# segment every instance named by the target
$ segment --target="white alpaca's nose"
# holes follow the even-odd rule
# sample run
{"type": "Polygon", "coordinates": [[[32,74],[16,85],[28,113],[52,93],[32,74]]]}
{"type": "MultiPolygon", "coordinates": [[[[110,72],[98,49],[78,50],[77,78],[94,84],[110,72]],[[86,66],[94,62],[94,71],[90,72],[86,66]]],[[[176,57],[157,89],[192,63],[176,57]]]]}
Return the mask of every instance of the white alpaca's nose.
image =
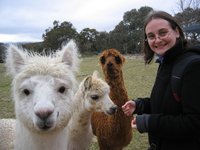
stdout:
{"type": "Polygon", "coordinates": [[[39,126],[39,129],[46,130],[50,129],[52,126],[53,128],[54,122],[53,118],[54,114],[53,116],[54,112],[54,109],[53,104],[49,103],[41,103],[37,104],[34,110],[34,112],[37,117],[37,121],[36,122],[38,128],[39,126]],[[44,105],[41,105],[42,104],[44,105]]]}
{"type": "Polygon", "coordinates": [[[42,120],[46,120],[53,112],[53,110],[51,109],[42,109],[40,110],[35,112],[36,115],[42,120]]]}
{"type": "Polygon", "coordinates": [[[34,108],[34,111],[36,115],[37,116],[42,120],[44,121],[49,118],[54,111],[54,107],[52,103],[43,101],[41,101],[37,103],[34,108]]]}

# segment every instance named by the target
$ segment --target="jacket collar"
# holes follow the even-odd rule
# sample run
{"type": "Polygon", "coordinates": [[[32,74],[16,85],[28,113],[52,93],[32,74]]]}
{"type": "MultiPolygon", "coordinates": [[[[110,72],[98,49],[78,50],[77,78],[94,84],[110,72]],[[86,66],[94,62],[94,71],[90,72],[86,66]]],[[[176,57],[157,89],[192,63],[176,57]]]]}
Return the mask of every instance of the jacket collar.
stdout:
{"type": "Polygon", "coordinates": [[[175,45],[164,54],[164,56],[158,56],[158,59],[155,61],[159,63],[164,63],[168,64],[170,63],[174,63],[174,62],[184,51],[183,45],[181,41],[178,39],[177,40],[177,41],[175,45]]]}

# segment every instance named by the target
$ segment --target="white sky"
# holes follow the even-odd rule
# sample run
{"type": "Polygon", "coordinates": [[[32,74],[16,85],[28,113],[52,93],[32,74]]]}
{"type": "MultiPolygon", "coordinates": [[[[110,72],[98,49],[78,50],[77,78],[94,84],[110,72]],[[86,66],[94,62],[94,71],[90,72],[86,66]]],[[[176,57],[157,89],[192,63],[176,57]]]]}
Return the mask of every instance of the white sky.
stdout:
{"type": "Polygon", "coordinates": [[[151,7],[156,10],[162,10],[166,11],[174,16],[174,12],[177,12],[177,4],[178,0],[119,0],[0,0],[0,42],[31,42],[42,41],[42,34],[45,33],[45,29],[53,26],[53,21],[57,20],[60,22],[67,21],[71,22],[78,32],[87,27],[90,28],[94,28],[98,31],[109,31],[113,30],[118,23],[123,20],[124,13],[133,9],[138,9],[143,6],[147,6],[151,7]]]}

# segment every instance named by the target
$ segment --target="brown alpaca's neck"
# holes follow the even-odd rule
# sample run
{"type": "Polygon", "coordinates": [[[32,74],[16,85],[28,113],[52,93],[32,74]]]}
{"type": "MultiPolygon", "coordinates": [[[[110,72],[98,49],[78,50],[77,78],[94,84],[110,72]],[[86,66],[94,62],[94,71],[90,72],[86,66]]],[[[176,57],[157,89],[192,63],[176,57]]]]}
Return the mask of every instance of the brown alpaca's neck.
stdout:
{"type": "Polygon", "coordinates": [[[124,83],[123,76],[121,73],[121,75],[115,78],[110,78],[105,76],[105,79],[108,84],[110,87],[110,96],[114,103],[120,107],[123,105],[124,105],[125,102],[128,101],[128,97],[126,89],[124,83]]]}

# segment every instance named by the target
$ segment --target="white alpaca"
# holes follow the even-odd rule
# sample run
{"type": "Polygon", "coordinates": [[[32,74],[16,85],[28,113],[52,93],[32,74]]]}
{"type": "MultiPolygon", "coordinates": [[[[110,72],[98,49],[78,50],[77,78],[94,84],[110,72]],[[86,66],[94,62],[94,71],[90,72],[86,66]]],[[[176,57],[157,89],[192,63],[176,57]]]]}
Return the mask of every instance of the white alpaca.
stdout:
{"type": "Polygon", "coordinates": [[[13,150],[14,144],[15,128],[16,124],[16,120],[14,119],[0,119],[0,150],[13,150]]]}
{"type": "Polygon", "coordinates": [[[67,129],[68,130],[67,137],[67,144],[68,142],[67,149],[70,150],[87,150],[92,140],[93,135],[91,125],[91,116],[94,111],[99,111],[104,112],[107,114],[114,114],[116,110],[117,106],[113,103],[109,96],[110,89],[107,83],[98,77],[97,72],[94,72],[92,76],[89,76],[84,79],[79,86],[79,88],[74,97],[73,103],[74,105],[73,115],[69,122],[67,129]]]}
{"type": "Polygon", "coordinates": [[[33,53],[29,53],[14,46],[9,46],[6,61],[7,69],[13,78],[12,86],[13,94],[13,98],[15,103],[16,123],[16,132],[14,148],[16,150],[66,150],[67,125],[72,114],[72,101],[76,87],[75,71],[77,70],[78,61],[76,44],[71,40],[67,45],[63,47],[61,51],[55,53],[49,56],[43,56],[33,53]]]}

